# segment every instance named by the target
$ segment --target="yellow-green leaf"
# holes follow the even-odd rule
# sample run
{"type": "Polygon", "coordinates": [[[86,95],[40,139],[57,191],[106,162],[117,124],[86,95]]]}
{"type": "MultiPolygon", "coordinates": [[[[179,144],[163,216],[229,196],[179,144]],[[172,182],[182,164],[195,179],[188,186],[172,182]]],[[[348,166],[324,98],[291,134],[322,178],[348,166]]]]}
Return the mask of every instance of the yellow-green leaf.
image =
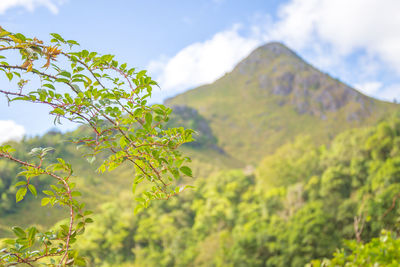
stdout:
{"type": "Polygon", "coordinates": [[[25,187],[23,187],[19,189],[16,194],[16,202],[18,202],[22,200],[23,200],[23,199],[27,192],[27,188],[25,187]]]}

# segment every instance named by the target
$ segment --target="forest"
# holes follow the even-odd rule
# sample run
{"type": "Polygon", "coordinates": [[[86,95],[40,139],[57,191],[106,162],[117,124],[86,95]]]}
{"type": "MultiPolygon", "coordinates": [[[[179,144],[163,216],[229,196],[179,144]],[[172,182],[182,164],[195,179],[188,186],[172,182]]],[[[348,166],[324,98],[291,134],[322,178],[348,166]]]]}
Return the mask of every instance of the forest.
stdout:
{"type": "MultiPolygon", "coordinates": [[[[240,169],[213,171],[209,175],[197,178],[194,182],[195,189],[165,201],[154,202],[146,209],[135,215],[132,208],[134,204],[129,191],[122,195],[124,178],[111,189],[107,181],[110,177],[96,178],[88,175],[83,182],[85,186],[83,196],[93,206],[98,205],[92,198],[110,189],[102,204],[96,208],[98,214],[93,217],[94,221],[77,243],[78,248],[92,266],[295,266],[302,266],[313,261],[313,266],[320,266],[317,260],[324,260],[326,266],[342,266],[347,261],[364,267],[376,262],[384,266],[399,264],[398,217],[399,209],[396,203],[400,188],[400,115],[380,121],[376,126],[350,130],[336,136],[329,145],[316,147],[308,137],[298,137],[294,142],[284,145],[273,154],[265,157],[253,172],[240,169]],[[328,263],[327,259],[332,258],[335,251],[334,259],[328,263]]],[[[2,183],[2,217],[31,209],[15,203],[16,164],[1,161],[2,183]]],[[[64,136],[58,133],[49,133],[40,138],[27,140],[16,145],[17,151],[25,155],[24,147],[62,144],[54,150],[68,158],[76,157],[74,147],[63,145],[64,136]]],[[[36,186],[41,187],[46,186],[46,180],[39,180],[36,186]]],[[[2,234],[7,235],[7,226],[2,224],[2,234]]],[[[46,220],[43,224],[56,223],[46,220]]],[[[51,217],[55,220],[57,210],[51,217]]]]}
{"type": "MultiPolygon", "coordinates": [[[[43,88],[26,95],[19,94],[16,100],[52,104],[52,116],[80,120],[87,114],[93,116],[74,131],[63,133],[53,129],[42,136],[26,138],[19,142],[9,142],[0,146],[0,245],[0,264],[7,266],[39,264],[89,266],[400,266],[399,212],[400,184],[400,110],[398,105],[369,98],[312,67],[282,44],[272,43],[258,49],[234,69],[213,84],[194,89],[166,101],[165,106],[147,104],[147,97],[151,97],[151,86],[157,85],[143,72],[131,71],[110,57],[90,53],[85,50],[70,53],[71,73],[53,66],[57,78],[48,77],[43,88]],[[131,95],[121,89],[122,81],[106,72],[115,69],[136,83],[131,95]],[[78,85],[74,96],[53,94],[53,84],[78,85]],[[106,70],[102,76],[92,73],[94,77],[107,79],[112,88],[96,91],[102,84],[86,80],[90,72],[106,70]],[[58,177],[80,191],[64,191],[53,184],[51,176],[58,177]],[[69,210],[66,205],[83,221],[66,226],[69,210]],[[241,106],[242,99],[238,91],[246,86],[247,102],[241,106]],[[330,103],[319,99],[320,94],[329,95],[330,103]],[[160,185],[165,179],[159,173],[171,178],[171,183],[160,185]],[[123,108],[131,108],[134,112],[115,109],[118,104],[123,108]],[[91,113],[96,108],[104,108],[105,112],[91,113]],[[34,252],[41,243],[47,248],[34,252]],[[50,167],[40,173],[42,164],[50,167]],[[60,172],[68,173],[65,177],[58,176],[60,172]],[[77,202],[86,204],[87,211],[77,202]],[[25,167],[21,173],[21,161],[25,167]]],[[[41,75],[34,65],[39,57],[44,57],[48,68],[63,46],[77,45],[53,34],[56,45],[45,47],[37,40],[3,31],[3,41],[27,53],[22,53],[22,71],[41,75]]],[[[1,68],[10,81],[19,76],[3,62],[1,68]]]]}

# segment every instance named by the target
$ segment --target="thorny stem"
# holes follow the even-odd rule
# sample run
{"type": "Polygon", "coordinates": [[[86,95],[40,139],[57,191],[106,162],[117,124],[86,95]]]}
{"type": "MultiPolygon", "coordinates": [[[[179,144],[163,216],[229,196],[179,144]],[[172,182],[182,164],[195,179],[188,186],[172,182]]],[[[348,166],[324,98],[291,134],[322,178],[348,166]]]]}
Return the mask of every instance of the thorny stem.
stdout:
{"type": "Polygon", "coordinates": [[[40,167],[20,160],[14,157],[7,153],[0,153],[0,158],[6,158],[10,160],[18,163],[24,166],[30,167],[39,170],[44,174],[46,174],[56,179],[62,183],[67,192],[68,197],[69,201],[68,205],[70,210],[70,218],[69,229],[66,241],[65,249],[65,253],[64,253],[62,258],[59,263],[61,264],[68,259],[68,253],[70,245],[70,237],[71,237],[74,220],[74,215],[73,204],[70,186],[69,185],[66,181],[66,180],[59,176],[51,172],[44,170],[40,167]]]}
{"type": "MultiPolygon", "coordinates": [[[[9,254],[15,256],[18,260],[19,263],[24,263],[30,265],[28,266],[33,266],[31,263],[30,264],[28,259],[24,259],[19,256],[19,255],[15,253],[11,253],[9,254]]],[[[4,251],[4,253],[8,253],[10,252],[4,251]]]]}

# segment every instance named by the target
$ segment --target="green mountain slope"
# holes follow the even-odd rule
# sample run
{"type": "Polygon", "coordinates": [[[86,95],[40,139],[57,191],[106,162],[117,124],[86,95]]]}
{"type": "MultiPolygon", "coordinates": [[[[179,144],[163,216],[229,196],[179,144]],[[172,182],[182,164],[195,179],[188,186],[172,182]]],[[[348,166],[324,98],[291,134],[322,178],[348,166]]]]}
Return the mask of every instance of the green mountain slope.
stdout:
{"type": "MultiPolygon", "coordinates": [[[[54,151],[49,157],[49,162],[54,162],[56,158],[63,158],[74,167],[74,179],[83,196],[82,201],[91,209],[97,212],[102,204],[116,199],[123,196],[131,203],[131,209],[135,204],[134,197],[131,190],[134,176],[132,167],[128,164],[124,164],[112,173],[107,172],[100,174],[97,169],[101,161],[101,156],[91,165],[81,156],[85,153],[75,145],[67,140],[75,139],[79,136],[89,135],[87,127],[82,126],[75,131],[63,134],[52,130],[43,136],[25,139],[20,142],[9,142],[16,151],[16,157],[26,160],[33,160],[28,154],[34,147],[53,147],[54,151]]],[[[23,178],[16,176],[22,170],[18,164],[5,160],[0,160],[0,239],[12,235],[11,226],[16,225],[27,227],[33,224],[43,229],[50,227],[64,217],[67,211],[60,207],[55,208],[41,207],[40,200],[44,196],[40,191],[37,199],[30,195],[26,196],[29,201],[24,200],[18,203],[15,202],[16,189],[14,185],[23,178]]],[[[198,114],[195,110],[187,108],[177,108],[167,126],[172,127],[178,126],[191,127],[198,129],[197,141],[182,147],[182,151],[192,159],[190,164],[195,177],[206,177],[213,172],[241,166],[239,162],[225,154],[216,145],[216,140],[210,128],[204,118],[198,114]]],[[[42,176],[32,182],[36,187],[45,190],[49,189],[49,178],[42,176]]],[[[193,183],[193,179],[179,182],[193,183]]],[[[136,194],[139,195],[142,187],[139,187],[136,194]]]]}
{"type": "Polygon", "coordinates": [[[229,155],[247,164],[257,163],[264,155],[269,154],[298,135],[310,135],[317,144],[325,143],[338,133],[346,129],[374,123],[384,115],[399,109],[398,105],[377,100],[366,96],[352,88],[309,65],[288,48],[279,43],[270,43],[257,49],[235,67],[232,72],[228,73],[213,83],[199,87],[167,100],[166,104],[171,106],[180,105],[186,105],[197,110],[203,116],[207,119],[215,136],[218,140],[217,145],[229,155]]]}

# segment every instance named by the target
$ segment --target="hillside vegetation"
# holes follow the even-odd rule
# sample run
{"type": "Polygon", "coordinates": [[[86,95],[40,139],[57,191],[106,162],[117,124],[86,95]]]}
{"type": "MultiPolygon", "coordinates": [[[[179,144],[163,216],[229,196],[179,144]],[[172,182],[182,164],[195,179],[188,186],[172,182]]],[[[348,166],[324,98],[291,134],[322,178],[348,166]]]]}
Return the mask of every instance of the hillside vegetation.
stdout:
{"type": "Polygon", "coordinates": [[[131,203],[123,198],[103,206],[103,212],[88,231],[82,243],[82,248],[91,259],[94,266],[130,262],[135,266],[301,266],[314,259],[329,257],[338,248],[344,245],[344,239],[355,239],[355,219],[365,224],[360,235],[361,241],[366,242],[379,235],[383,228],[398,234],[398,218],[400,210],[397,205],[391,209],[392,200],[400,191],[400,119],[397,117],[380,123],[373,127],[347,131],[337,136],[329,146],[315,147],[307,136],[278,149],[276,153],[264,159],[254,174],[239,169],[219,172],[197,179],[195,192],[186,192],[180,196],[165,202],[157,202],[144,212],[135,217],[130,210],[131,203]]]}
{"type": "Polygon", "coordinates": [[[206,177],[199,177],[194,183],[196,188],[168,201],[155,202],[147,209],[135,216],[132,211],[133,203],[130,194],[121,194],[115,199],[99,207],[100,213],[79,243],[82,253],[89,258],[92,266],[116,266],[120,264],[127,266],[302,266],[314,259],[329,258],[335,250],[345,245],[344,239],[355,239],[355,219],[360,228],[364,225],[360,235],[361,242],[366,242],[378,236],[383,228],[397,234],[399,230],[398,220],[400,209],[397,205],[392,207],[392,200],[400,193],[400,116],[380,122],[376,126],[346,131],[339,135],[327,146],[315,147],[309,137],[300,137],[280,148],[275,153],[264,158],[254,173],[241,169],[235,169],[214,172],[206,177]]]}

